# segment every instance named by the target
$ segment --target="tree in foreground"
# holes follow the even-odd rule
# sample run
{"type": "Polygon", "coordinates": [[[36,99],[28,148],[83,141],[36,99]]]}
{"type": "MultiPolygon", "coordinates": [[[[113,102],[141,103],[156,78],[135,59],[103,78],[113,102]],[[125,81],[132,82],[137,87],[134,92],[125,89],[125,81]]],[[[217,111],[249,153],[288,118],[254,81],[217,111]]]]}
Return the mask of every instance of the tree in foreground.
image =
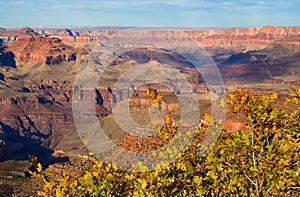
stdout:
{"type": "Polygon", "coordinates": [[[296,93],[296,88],[292,87],[293,92],[285,103],[285,107],[279,106],[277,94],[268,95],[255,97],[248,94],[245,90],[237,91],[233,94],[229,95],[228,104],[228,113],[234,113],[242,118],[245,122],[246,129],[237,131],[231,134],[224,132],[218,143],[207,157],[206,164],[206,175],[204,178],[206,182],[205,189],[207,194],[216,194],[222,196],[226,194],[235,194],[243,196],[295,196],[299,195],[300,190],[299,185],[300,181],[299,148],[299,107],[300,89],[296,93]]]}

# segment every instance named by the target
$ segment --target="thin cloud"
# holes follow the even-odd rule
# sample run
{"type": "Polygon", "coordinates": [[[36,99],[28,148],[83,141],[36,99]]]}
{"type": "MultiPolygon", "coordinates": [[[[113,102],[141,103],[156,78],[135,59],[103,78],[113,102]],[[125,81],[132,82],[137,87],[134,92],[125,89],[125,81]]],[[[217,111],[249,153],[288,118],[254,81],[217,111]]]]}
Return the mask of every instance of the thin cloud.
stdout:
{"type": "Polygon", "coordinates": [[[38,7],[47,6],[47,8],[56,9],[66,9],[71,8],[80,9],[89,8],[108,9],[113,8],[115,9],[120,8],[131,9],[129,8],[147,7],[151,7],[155,8],[159,7],[163,5],[186,9],[188,8],[197,9],[212,9],[229,8],[227,7],[236,8],[259,8],[257,9],[266,8],[287,8],[297,6],[300,4],[297,0],[292,0],[288,1],[282,0],[255,0],[251,1],[247,0],[209,0],[163,0],[129,0],[125,1],[121,0],[77,0],[70,2],[54,0],[54,1],[46,0],[42,1],[40,0],[36,0],[20,1],[22,0],[15,1],[4,1],[0,2],[0,5],[7,6],[20,7],[25,6],[34,6],[38,7]]]}
{"type": "Polygon", "coordinates": [[[116,24],[146,26],[150,24],[154,24],[158,26],[160,24],[164,26],[171,25],[183,26],[187,24],[193,26],[197,26],[205,23],[213,26],[217,23],[225,26],[230,24],[232,27],[233,21],[238,21],[234,24],[246,24],[263,23],[280,24],[285,22],[288,24],[294,23],[294,25],[299,24],[300,4],[299,0],[237,0],[125,0],[75,0],[71,1],[51,0],[13,0],[9,1],[0,1],[0,6],[5,8],[0,13],[0,24],[3,26],[8,26],[16,24],[27,24],[30,22],[33,24],[51,23],[51,25],[60,24],[84,24],[90,21],[96,25],[100,24],[112,25],[116,24]]]}

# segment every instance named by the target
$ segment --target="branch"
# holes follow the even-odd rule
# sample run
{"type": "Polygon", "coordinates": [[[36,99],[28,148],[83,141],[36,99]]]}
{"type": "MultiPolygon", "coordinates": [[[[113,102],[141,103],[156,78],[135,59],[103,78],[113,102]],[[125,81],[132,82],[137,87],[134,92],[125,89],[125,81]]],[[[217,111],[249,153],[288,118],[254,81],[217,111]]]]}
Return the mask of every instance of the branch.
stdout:
{"type": "Polygon", "coordinates": [[[257,185],[247,174],[243,172],[244,176],[256,187],[257,187],[257,185]]]}

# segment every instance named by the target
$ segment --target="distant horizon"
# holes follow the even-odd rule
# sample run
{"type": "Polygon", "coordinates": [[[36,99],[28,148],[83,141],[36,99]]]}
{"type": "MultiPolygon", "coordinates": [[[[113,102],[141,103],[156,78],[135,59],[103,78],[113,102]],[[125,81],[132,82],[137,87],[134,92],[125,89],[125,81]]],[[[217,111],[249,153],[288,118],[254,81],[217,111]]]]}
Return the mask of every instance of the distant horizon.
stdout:
{"type": "Polygon", "coordinates": [[[171,28],[178,29],[205,30],[219,30],[235,28],[239,29],[248,28],[261,28],[269,26],[274,27],[300,27],[300,25],[285,25],[287,26],[281,25],[271,25],[265,24],[267,25],[257,26],[245,26],[241,27],[233,26],[202,26],[196,27],[190,26],[192,27],[184,26],[183,27],[177,26],[127,26],[108,26],[110,25],[102,26],[93,25],[71,26],[66,25],[62,26],[27,26],[29,25],[14,27],[6,27],[0,26],[0,28],[3,28],[9,30],[20,30],[24,28],[28,27],[34,30],[49,29],[77,29],[128,29],[145,29],[149,28],[149,29],[153,28],[154,29],[164,29],[171,28]]]}
{"type": "Polygon", "coordinates": [[[125,1],[119,0],[75,0],[71,2],[67,1],[51,0],[12,0],[10,1],[1,1],[0,5],[2,8],[0,15],[0,26],[9,29],[27,26],[34,27],[80,27],[85,26],[94,27],[163,27],[186,28],[217,27],[222,27],[226,28],[235,27],[241,28],[252,27],[261,27],[266,25],[275,26],[300,26],[300,1],[296,0],[255,0],[251,1],[245,0],[180,0],[129,0],[125,1]]]}

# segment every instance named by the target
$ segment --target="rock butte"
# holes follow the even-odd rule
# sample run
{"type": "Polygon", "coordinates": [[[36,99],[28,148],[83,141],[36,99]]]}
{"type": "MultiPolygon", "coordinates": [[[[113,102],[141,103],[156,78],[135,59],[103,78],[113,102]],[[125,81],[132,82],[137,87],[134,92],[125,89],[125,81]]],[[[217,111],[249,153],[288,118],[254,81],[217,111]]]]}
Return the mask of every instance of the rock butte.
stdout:
{"type": "Polygon", "coordinates": [[[34,61],[47,64],[58,64],[64,61],[69,61],[76,60],[77,56],[84,51],[77,50],[63,43],[61,39],[57,38],[20,38],[15,42],[7,49],[12,51],[15,57],[16,61],[24,61],[22,62],[34,61]]]}

